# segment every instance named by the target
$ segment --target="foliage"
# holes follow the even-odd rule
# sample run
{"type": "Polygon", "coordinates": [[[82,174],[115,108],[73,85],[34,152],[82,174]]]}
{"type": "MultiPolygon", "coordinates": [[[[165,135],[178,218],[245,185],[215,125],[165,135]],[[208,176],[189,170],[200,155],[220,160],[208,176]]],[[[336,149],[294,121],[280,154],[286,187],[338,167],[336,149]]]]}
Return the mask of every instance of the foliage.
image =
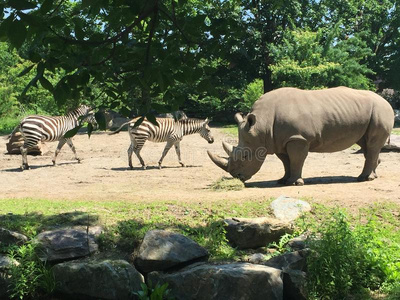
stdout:
{"type": "Polygon", "coordinates": [[[251,108],[255,101],[259,99],[261,95],[263,95],[264,94],[263,81],[259,79],[257,79],[252,82],[248,84],[244,92],[243,97],[243,103],[240,104],[239,109],[241,111],[246,112],[250,111],[251,108]]]}
{"type": "Polygon", "coordinates": [[[355,88],[364,89],[371,88],[372,85],[367,75],[373,73],[366,66],[361,64],[361,60],[371,55],[371,51],[367,49],[365,44],[357,37],[352,37],[342,41],[337,41],[336,35],[338,30],[335,28],[332,33],[324,34],[322,30],[315,32],[304,30],[289,31],[284,34],[283,43],[280,45],[271,47],[273,55],[277,63],[271,67],[273,81],[283,86],[292,86],[307,89],[314,89],[338,86],[342,85],[355,88]]]}
{"type": "Polygon", "coordinates": [[[311,237],[309,243],[312,251],[308,259],[308,277],[307,288],[311,299],[342,299],[352,294],[361,294],[364,289],[376,290],[388,285],[394,288],[393,284],[400,281],[400,266],[399,262],[400,252],[400,238],[395,227],[387,221],[378,220],[370,211],[367,216],[367,220],[360,220],[352,227],[347,216],[342,212],[338,212],[318,226],[311,237]]]}
{"type": "Polygon", "coordinates": [[[18,264],[12,266],[10,270],[10,285],[9,290],[11,298],[16,298],[23,299],[27,297],[34,297],[45,294],[47,295],[52,293],[55,288],[55,280],[51,270],[43,263],[38,258],[35,251],[35,245],[31,242],[18,247],[11,247],[8,252],[9,257],[16,260],[18,264]]]}
{"type": "Polygon", "coordinates": [[[171,300],[175,298],[171,296],[170,295],[170,291],[168,288],[168,283],[161,285],[158,282],[153,288],[153,285],[150,280],[147,285],[144,283],[141,284],[142,290],[134,294],[138,296],[139,300],[171,300]]]}

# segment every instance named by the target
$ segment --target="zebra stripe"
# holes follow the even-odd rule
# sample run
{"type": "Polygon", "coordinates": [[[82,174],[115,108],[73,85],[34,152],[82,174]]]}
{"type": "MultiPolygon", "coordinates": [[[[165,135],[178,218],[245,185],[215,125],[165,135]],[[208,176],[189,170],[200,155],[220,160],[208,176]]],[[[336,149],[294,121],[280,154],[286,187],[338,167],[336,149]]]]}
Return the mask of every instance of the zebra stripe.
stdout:
{"type": "Polygon", "coordinates": [[[87,121],[95,125],[95,121],[92,109],[85,105],[83,105],[78,108],[68,113],[64,116],[45,116],[35,115],[29,116],[23,119],[18,126],[14,129],[13,133],[19,129],[24,139],[24,144],[21,148],[22,160],[22,164],[21,166],[22,170],[29,167],[26,154],[28,149],[38,144],[39,141],[59,141],[53,160],[52,159],[54,165],[58,154],[65,143],[67,143],[75,154],[75,158],[80,161],[76,154],[75,148],[70,139],[64,137],[65,133],[80,125],[83,121],[87,121]]]}
{"type": "Polygon", "coordinates": [[[182,140],[183,136],[198,133],[211,144],[214,140],[211,134],[208,119],[204,120],[191,118],[183,119],[176,121],[170,118],[156,118],[158,126],[145,119],[139,126],[134,127],[134,123],[139,119],[137,118],[121,125],[116,131],[110,134],[115,134],[121,131],[125,125],[129,124],[129,129],[128,129],[131,141],[131,144],[128,150],[128,159],[130,168],[133,169],[132,160],[132,154],[134,151],[143,168],[146,169],[146,166],[140,154],[142,148],[147,140],[154,142],[167,142],[162,155],[158,163],[161,170],[162,161],[172,146],[174,146],[178,157],[179,163],[184,167],[184,163],[181,161],[180,148],[180,141],[182,140]]]}

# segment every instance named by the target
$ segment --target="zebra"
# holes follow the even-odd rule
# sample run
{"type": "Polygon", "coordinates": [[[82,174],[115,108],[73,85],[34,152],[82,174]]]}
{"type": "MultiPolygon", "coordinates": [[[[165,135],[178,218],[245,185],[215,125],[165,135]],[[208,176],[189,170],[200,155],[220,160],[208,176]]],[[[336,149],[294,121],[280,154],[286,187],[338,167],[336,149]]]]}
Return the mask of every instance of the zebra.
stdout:
{"type": "Polygon", "coordinates": [[[162,167],[162,161],[172,146],[174,145],[180,166],[185,167],[185,164],[181,161],[180,144],[183,136],[197,133],[210,143],[214,142],[208,123],[210,122],[207,117],[205,120],[192,118],[183,119],[176,121],[170,118],[156,118],[157,126],[146,119],[138,126],[134,128],[134,124],[138,119],[138,117],[121,125],[116,131],[109,133],[110,135],[119,133],[124,126],[129,124],[128,132],[132,143],[128,149],[128,159],[130,169],[133,169],[132,160],[132,153],[134,152],[138,158],[144,170],[147,168],[140,154],[140,152],[147,140],[154,142],[167,142],[158,164],[160,170],[162,167]]]}
{"type": "Polygon", "coordinates": [[[20,148],[22,156],[22,161],[21,170],[29,169],[27,158],[27,150],[32,147],[38,144],[39,141],[59,141],[56,151],[52,160],[53,166],[56,164],[56,159],[62,147],[67,143],[73,152],[77,161],[80,162],[73,144],[71,138],[64,138],[65,133],[79,126],[85,121],[90,122],[93,126],[97,125],[92,108],[86,105],[82,105],[64,116],[49,116],[33,115],[25,117],[15,128],[9,137],[10,137],[18,130],[20,131],[24,139],[24,143],[20,148]]]}

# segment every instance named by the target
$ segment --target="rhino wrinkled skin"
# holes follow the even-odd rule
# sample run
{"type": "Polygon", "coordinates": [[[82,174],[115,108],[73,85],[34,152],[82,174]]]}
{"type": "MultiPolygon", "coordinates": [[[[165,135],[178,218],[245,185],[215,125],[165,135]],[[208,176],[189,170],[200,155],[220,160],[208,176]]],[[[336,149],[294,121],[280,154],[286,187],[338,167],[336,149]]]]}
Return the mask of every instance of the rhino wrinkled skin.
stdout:
{"type": "Polygon", "coordinates": [[[302,170],[308,152],[334,152],[343,150],[357,143],[362,148],[365,158],[364,168],[357,180],[361,181],[372,180],[377,177],[375,170],[379,163],[379,153],[389,136],[394,124],[394,115],[393,110],[387,101],[373,92],[342,87],[321,90],[302,90],[295,88],[282,88],[266,93],[255,102],[250,113],[244,117],[239,113],[235,115],[239,130],[239,144],[235,147],[223,142],[224,150],[229,154],[229,160],[208,152],[214,163],[235,177],[245,181],[251,178],[261,167],[267,154],[276,154],[284,165],[285,175],[277,183],[292,185],[303,185],[302,170]]]}

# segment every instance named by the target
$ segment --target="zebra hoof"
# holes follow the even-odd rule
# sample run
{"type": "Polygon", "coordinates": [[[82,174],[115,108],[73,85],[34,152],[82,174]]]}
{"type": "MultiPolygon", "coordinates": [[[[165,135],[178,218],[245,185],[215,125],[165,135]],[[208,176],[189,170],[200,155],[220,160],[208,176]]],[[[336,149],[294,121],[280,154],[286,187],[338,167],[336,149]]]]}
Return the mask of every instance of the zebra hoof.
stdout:
{"type": "Polygon", "coordinates": [[[182,167],[186,167],[187,166],[183,163],[180,163],[182,167]]]}
{"type": "Polygon", "coordinates": [[[146,166],[142,166],[143,170],[146,170],[147,167],[146,166]]]}

